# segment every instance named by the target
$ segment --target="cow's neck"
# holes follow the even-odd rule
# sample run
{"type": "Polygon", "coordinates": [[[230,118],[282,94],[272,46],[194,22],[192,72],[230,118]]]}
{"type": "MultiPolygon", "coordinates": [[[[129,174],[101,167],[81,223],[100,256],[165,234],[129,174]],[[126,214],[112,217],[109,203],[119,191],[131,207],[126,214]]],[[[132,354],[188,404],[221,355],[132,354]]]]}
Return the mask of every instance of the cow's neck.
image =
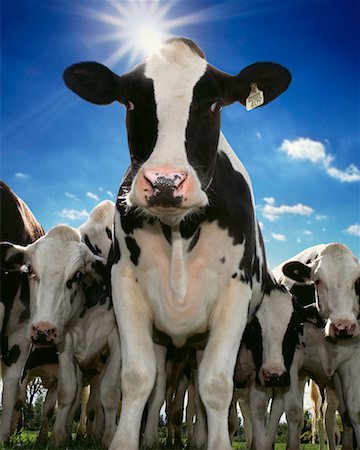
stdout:
{"type": "Polygon", "coordinates": [[[187,290],[187,271],[185,261],[183,244],[184,244],[183,238],[182,238],[179,226],[173,226],[171,236],[172,241],[171,252],[170,280],[170,287],[174,296],[175,301],[180,304],[184,303],[187,290]]]}

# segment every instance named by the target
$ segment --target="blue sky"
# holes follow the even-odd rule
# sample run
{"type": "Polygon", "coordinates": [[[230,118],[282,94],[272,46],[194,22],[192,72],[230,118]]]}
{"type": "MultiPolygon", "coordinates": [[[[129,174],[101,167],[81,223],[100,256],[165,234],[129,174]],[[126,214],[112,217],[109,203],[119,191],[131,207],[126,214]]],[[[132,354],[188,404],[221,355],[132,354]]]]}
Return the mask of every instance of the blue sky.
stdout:
{"type": "MultiPolygon", "coordinates": [[[[349,246],[356,256],[360,255],[360,228],[359,207],[360,193],[359,66],[360,62],[359,5],[358,0],[270,0],[190,1],[144,2],[148,18],[153,10],[163,13],[162,25],[167,23],[171,35],[186,36],[196,41],[205,52],[209,62],[220,69],[234,74],[255,61],[276,61],[290,69],[293,79],[288,91],[266,107],[247,112],[239,103],[229,106],[222,113],[222,130],[249,172],[253,183],[258,218],[261,223],[270,264],[274,266],[305,248],[318,243],[340,241],[349,246]]],[[[125,112],[121,105],[95,106],[81,100],[65,88],[62,79],[62,71],[73,62],[92,60],[108,64],[118,75],[129,69],[130,51],[120,59],[113,56],[126,42],[114,33],[134,34],[129,13],[139,2],[95,0],[1,0],[1,178],[25,200],[46,230],[59,223],[79,226],[88,213],[101,199],[114,199],[122,176],[129,162],[124,120],[125,112]]],[[[141,62],[142,57],[139,53],[132,58],[135,63],[141,62]]]]}

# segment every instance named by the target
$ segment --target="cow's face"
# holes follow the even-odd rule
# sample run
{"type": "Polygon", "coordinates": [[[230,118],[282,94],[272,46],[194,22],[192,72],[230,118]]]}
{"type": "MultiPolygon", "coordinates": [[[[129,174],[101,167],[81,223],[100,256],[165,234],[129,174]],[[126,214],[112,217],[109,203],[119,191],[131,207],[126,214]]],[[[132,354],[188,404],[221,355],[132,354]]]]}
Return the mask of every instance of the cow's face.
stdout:
{"type": "Polygon", "coordinates": [[[2,256],[2,267],[8,270],[19,270],[28,276],[30,297],[30,326],[28,336],[34,345],[56,345],[62,342],[64,337],[64,332],[71,322],[77,315],[80,309],[84,307],[84,287],[97,277],[94,267],[99,258],[92,253],[85,244],[80,241],[80,233],[75,229],[60,225],[52,229],[43,237],[34,243],[24,247],[7,243],[1,244],[2,256]]]}
{"type": "Polygon", "coordinates": [[[327,336],[334,338],[351,338],[359,335],[358,319],[359,315],[360,287],[360,263],[346,246],[337,243],[328,245],[325,250],[319,253],[314,260],[305,265],[295,260],[284,265],[283,270],[284,274],[299,283],[314,283],[315,289],[315,302],[320,315],[326,321],[325,332],[327,336]]]}
{"type": "Polygon", "coordinates": [[[247,98],[256,85],[264,94],[264,105],[288,88],[290,73],[280,65],[269,63],[258,63],[248,67],[235,76],[230,76],[208,65],[202,51],[192,42],[186,39],[171,39],[146,59],[144,63],[122,77],[118,77],[105,67],[95,63],[83,63],[72,66],[65,71],[64,80],[68,87],[85,99],[97,104],[105,104],[117,100],[127,106],[127,131],[132,164],[133,180],[131,188],[127,195],[127,203],[167,222],[176,223],[189,213],[208,204],[207,190],[214,175],[220,126],[220,112],[222,107],[238,101],[245,105],[247,98]]]}

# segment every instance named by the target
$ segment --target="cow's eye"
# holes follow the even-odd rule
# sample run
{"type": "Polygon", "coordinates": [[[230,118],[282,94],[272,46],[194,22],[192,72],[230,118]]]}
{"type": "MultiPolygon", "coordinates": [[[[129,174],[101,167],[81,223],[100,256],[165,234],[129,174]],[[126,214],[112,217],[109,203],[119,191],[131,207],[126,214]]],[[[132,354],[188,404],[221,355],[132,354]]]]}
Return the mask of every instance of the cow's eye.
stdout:
{"type": "Polygon", "coordinates": [[[210,110],[213,112],[220,112],[222,110],[223,106],[221,103],[222,102],[215,102],[211,105],[210,110]]]}
{"type": "Polygon", "coordinates": [[[74,276],[74,280],[76,281],[80,281],[83,278],[84,274],[83,272],[79,270],[79,271],[76,272],[74,276]]]}
{"type": "Polygon", "coordinates": [[[129,112],[135,109],[134,103],[129,100],[126,100],[125,105],[126,108],[128,112],[129,112]]]}
{"type": "Polygon", "coordinates": [[[355,291],[358,296],[360,296],[360,278],[356,280],[355,285],[355,291]]]}
{"type": "Polygon", "coordinates": [[[29,275],[31,275],[33,271],[33,269],[30,263],[29,262],[24,264],[23,264],[20,269],[22,273],[29,275]]]}
{"type": "Polygon", "coordinates": [[[315,282],[316,285],[319,285],[320,283],[320,279],[316,279],[315,282]]]}

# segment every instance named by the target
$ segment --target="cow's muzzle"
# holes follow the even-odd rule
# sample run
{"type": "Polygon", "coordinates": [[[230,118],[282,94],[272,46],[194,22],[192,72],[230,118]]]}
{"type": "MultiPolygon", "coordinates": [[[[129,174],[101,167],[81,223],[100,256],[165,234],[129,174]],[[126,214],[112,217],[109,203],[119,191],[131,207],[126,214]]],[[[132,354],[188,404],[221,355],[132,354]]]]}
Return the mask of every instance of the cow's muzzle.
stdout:
{"type": "Polygon", "coordinates": [[[350,339],[358,336],[359,332],[358,325],[356,321],[348,320],[338,320],[330,322],[328,329],[328,333],[326,333],[328,336],[337,339],[350,339]]]}
{"type": "Polygon", "coordinates": [[[45,346],[56,345],[59,340],[59,333],[58,329],[55,325],[48,322],[40,322],[31,325],[30,332],[30,338],[32,342],[35,346],[45,346]]]}
{"type": "Polygon", "coordinates": [[[145,182],[144,187],[144,197],[149,207],[180,207],[184,197],[184,193],[186,190],[187,173],[183,171],[171,172],[160,172],[152,170],[144,170],[142,175],[145,182]]]}
{"type": "Polygon", "coordinates": [[[290,385],[290,376],[288,372],[286,371],[278,371],[274,370],[274,371],[263,369],[262,369],[261,373],[261,377],[265,386],[268,387],[286,387],[290,385]]]}

